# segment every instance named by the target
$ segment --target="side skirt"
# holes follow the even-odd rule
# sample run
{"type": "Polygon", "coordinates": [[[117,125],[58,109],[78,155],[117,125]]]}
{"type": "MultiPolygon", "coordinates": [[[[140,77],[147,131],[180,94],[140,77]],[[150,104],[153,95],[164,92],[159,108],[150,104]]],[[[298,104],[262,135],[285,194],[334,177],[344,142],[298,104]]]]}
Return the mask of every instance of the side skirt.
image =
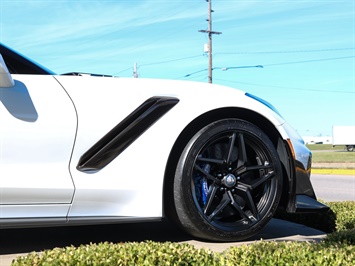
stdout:
{"type": "Polygon", "coordinates": [[[60,218],[31,218],[5,219],[0,219],[0,229],[25,228],[53,227],[64,226],[94,225],[105,224],[120,224],[124,223],[147,222],[158,222],[162,220],[162,217],[118,217],[78,217],[68,218],[64,217],[60,218]]]}

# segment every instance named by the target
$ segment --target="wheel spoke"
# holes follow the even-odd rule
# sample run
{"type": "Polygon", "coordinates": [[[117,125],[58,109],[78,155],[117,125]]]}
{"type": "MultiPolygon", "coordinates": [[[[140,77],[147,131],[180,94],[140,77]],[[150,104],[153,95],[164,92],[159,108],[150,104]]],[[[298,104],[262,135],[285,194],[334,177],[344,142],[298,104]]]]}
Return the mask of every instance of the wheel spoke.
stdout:
{"type": "Polygon", "coordinates": [[[212,221],[215,217],[218,214],[231,202],[230,198],[225,195],[227,194],[224,194],[222,199],[216,208],[212,213],[212,214],[208,216],[208,219],[212,221]]]}
{"type": "Polygon", "coordinates": [[[253,190],[259,186],[267,181],[274,176],[275,176],[275,172],[274,171],[270,171],[261,178],[253,182],[250,183],[252,184],[247,184],[240,181],[239,183],[238,181],[238,186],[243,186],[249,189],[249,190],[253,190]]]}
{"type": "Polygon", "coordinates": [[[204,170],[199,166],[196,163],[195,165],[195,169],[202,173],[207,179],[211,180],[216,183],[219,184],[222,182],[220,180],[216,178],[212,175],[204,170]]]}
{"type": "Polygon", "coordinates": [[[238,158],[237,169],[245,165],[245,164],[247,160],[246,148],[245,144],[244,137],[243,133],[239,133],[238,138],[238,158]]]}
{"type": "Polygon", "coordinates": [[[204,214],[207,214],[208,213],[218,188],[215,184],[212,184],[209,189],[209,192],[207,196],[206,204],[204,208],[204,214]]]}
{"type": "Polygon", "coordinates": [[[249,215],[249,219],[255,221],[260,220],[260,216],[253,198],[250,192],[249,188],[248,188],[244,186],[240,185],[236,188],[244,195],[244,200],[246,200],[246,204],[247,204],[250,210],[253,215],[251,218],[249,215]]]}
{"type": "Polygon", "coordinates": [[[227,159],[226,157],[226,162],[229,163],[231,162],[232,153],[234,148],[235,142],[237,136],[238,135],[234,132],[232,136],[229,139],[228,150],[227,159]]]}
{"type": "Polygon", "coordinates": [[[198,156],[197,161],[208,163],[213,163],[218,164],[220,165],[224,163],[225,161],[221,159],[215,159],[209,158],[199,157],[198,156]]]}
{"type": "Polygon", "coordinates": [[[249,171],[258,170],[265,170],[273,168],[273,165],[271,164],[267,165],[246,166],[248,167],[243,166],[235,169],[233,171],[236,175],[240,175],[245,173],[249,171]]]}
{"type": "Polygon", "coordinates": [[[237,203],[234,199],[234,198],[231,192],[229,191],[228,190],[228,195],[230,199],[231,203],[231,204],[238,212],[241,216],[243,218],[249,221],[250,223],[251,221],[250,217],[242,210],[242,209],[237,203]]]}
{"type": "Polygon", "coordinates": [[[266,174],[260,179],[255,182],[254,181],[251,185],[251,190],[252,190],[264,183],[270,179],[274,176],[275,176],[275,172],[273,171],[271,171],[266,174]]]}

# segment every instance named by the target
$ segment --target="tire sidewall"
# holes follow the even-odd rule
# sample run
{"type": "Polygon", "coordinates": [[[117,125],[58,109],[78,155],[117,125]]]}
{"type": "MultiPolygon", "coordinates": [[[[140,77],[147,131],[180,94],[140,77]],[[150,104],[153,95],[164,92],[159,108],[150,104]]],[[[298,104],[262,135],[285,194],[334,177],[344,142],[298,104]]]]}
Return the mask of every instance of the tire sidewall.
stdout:
{"type": "Polygon", "coordinates": [[[183,151],[178,162],[175,174],[174,183],[174,199],[177,216],[183,228],[188,232],[196,237],[201,238],[218,241],[233,241],[247,238],[254,235],[264,227],[271,218],[275,212],[281,196],[282,183],[280,162],[275,149],[269,138],[256,126],[246,121],[237,119],[224,119],[212,123],[199,130],[190,140],[183,151]],[[276,190],[272,196],[272,202],[269,202],[265,215],[256,223],[252,226],[243,230],[235,232],[222,230],[219,228],[211,225],[202,214],[195,202],[192,191],[192,177],[194,165],[194,160],[207,141],[216,135],[230,130],[236,130],[244,132],[256,138],[269,152],[275,166],[275,177],[277,180],[276,190]]]}

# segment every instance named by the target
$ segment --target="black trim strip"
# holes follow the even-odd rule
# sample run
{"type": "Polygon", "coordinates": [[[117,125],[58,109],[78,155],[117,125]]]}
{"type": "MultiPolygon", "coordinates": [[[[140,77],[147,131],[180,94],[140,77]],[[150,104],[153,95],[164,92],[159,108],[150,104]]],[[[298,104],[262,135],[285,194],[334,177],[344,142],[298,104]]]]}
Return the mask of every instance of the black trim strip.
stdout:
{"type": "Polygon", "coordinates": [[[151,126],[179,102],[179,99],[172,97],[152,97],[147,100],[123,120],[109,132],[104,136],[86,152],[81,157],[77,166],[77,169],[81,171],[97,171],[102,169],[111,162],[151,126]]]}
{"type": "Polygon", "coordinates": [[[85,225],[113,224],[127,223],[142,222],[158,222],[162,220],[162,217],[145,217],[123,216],[100,216],[90,217],[83,216],[79,217],[72,217],[42,218],[0,218],[0,229],[22,228],[53,227],[62,226],[85,225]]]}

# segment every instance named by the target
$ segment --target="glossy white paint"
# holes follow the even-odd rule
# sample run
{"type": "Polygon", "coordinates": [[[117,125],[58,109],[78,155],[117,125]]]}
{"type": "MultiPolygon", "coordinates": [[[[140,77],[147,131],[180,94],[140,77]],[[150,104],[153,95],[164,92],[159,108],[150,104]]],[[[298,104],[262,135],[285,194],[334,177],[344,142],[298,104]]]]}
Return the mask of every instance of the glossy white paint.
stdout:
{"type": "Polygon", "coordinates": [[[267,117],[274,123],[278,125],[284,122],[280,117],[276,116],[265,106],[245,96],[243,92],[219,86],[212,86],[208,84],[160,80],[86,77],[56,76],[59,82],[65,87],[75,104],[78,115],[78,133],[70,166],[76,190],[69,216],[116,216],[157,217],[162,216],[162,191],[163,181],[167,160],[174,143],[186,125],[200,115],[213,109],[229,106],[237,106],[254,109],[267,117]],[[87,173],[78,171],[76,167],[80,157],[93,145],[108,132],[147,99],[154,96],[172,96],[181,99],[179,103],[148,130],[112,162],[102,170],[95,173],[87,173]]]}
{"type": "Polygon", "coordinates": [[[61,217],[65,218],[67,213],[70,206],[69,204],[42,204],[38,205],[34,204],[32,205],[0,205],[1,218],[13,218],[11,219],[20,218],[57,218],[61,218],[61,217]]]}
{"type": "MultiPolygon", "coordinates": [[[[201,83],[160,80],[63,76],[55,76],[13,75],[16,85],[12,88],[0,88],[2,105],[0,105],[0,153],[0,205],[1,217],[64,217],[94,217],[104,216],[129,217],[162,217],[162,197],[163,180],[167,161],[171,150],[178,136],[187,125],[197,117],[213,109],[236,106],[253,110],[263,115],[279,128],[285,121],[264,105],[244,95],[244,92],[220,86],[201,83]],[[155,96],[173,96],[181,101],[159,120],[113,161],[102,170],[90,174],[76,170],[79,159],[85,152],[147,99],[155,96]]],[[[288,132],[281,127],[280,132],[286,138],[288,132]]]]}
{"type": "MultiPolygon", "coordinates": [[[[74,142],[77,124],[76,113],[72,102],[65,91],[52,76],[18,75],[12,75],[15,82],[12,88],[0,88],[0,185],[0,204],[9,206],[20,205],[71,203],[74,191],[74,187],[68,167],[74,142]]],[[[24,216],[45,216],[46,212],[42,213],[43,208],[38,208],[39,211],[23,212],[24,216]]],[[[68,205],[64,208],[58,208],[58,215],[67,215],[68,205]]],[[[6,217],[6,213],[13,213],[10,211],[2,212],[2,218],[6,217]]]]}

